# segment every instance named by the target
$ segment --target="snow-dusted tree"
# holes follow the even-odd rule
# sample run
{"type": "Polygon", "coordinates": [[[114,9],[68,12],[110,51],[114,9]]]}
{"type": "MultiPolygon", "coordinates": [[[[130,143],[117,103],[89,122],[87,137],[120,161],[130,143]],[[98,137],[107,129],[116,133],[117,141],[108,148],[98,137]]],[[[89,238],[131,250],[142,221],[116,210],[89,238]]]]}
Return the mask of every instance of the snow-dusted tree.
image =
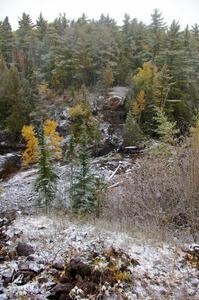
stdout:
{"type": "Polygon", "coordinates": [[[102,186],[102,178],[94,172],[92,171],[90,163],[88,148],[88,141],[89,139],[86,127],[87,126],[83,125],[82,134],[80,142],[76,147],[76,151],[78,151],[76,160],[75,161],[75,166],[73,170],[73,173],[70,193],[72,202],[72,209],[75,213],[79,212],[86,213],[98,213],[99,205],[98,198],[98,194],[102,186]]]}
{"type": "Polygon", "coordinates": [[[157,108],[157,112],[155,117],[154,118],[157,123],[157,127],[155,131],[163,142],[170,143],[172,144],[174,142],[173,137],[173,136],[176,132],[176,122],[173,122],[169,121],[165,113],[161,110],[157,108]]]}
{"type": "Polygon", "coordinates": [[[53,199],[55,195],[56,189],[56,185],[58,177],[54,169],[53,162],[53,160],[50,152],[48,149],[46,142],[46,138],[44,134],[44,130],[42,126],[40,129],[39,138],[39,154],[38,167],[39,165],[38,176],[35,185],[36,191],[38,191],[40,195],[40,204],[46,206],[46,210],[48,210],[50,203],[53,199]]]}

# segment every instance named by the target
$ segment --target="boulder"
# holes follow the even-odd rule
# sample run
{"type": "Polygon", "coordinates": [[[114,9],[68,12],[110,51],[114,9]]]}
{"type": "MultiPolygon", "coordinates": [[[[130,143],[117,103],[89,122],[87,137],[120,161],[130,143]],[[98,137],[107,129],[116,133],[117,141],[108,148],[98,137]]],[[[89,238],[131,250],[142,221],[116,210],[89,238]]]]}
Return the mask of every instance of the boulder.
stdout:
{"type": "Polygon", "coordinates": [[[35,251],[34,250],[32,246],[26,243],[20,242],[18,242],[16,249],[17,252],[19,256],[28,256],[32,254],[34,254],[35,251]]]}

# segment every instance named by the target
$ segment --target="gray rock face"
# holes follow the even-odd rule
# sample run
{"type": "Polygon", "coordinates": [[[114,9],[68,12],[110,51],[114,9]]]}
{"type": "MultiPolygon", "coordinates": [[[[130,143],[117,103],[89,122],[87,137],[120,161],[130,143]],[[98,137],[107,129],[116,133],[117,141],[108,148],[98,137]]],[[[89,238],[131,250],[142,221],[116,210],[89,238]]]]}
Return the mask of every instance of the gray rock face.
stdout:
{"type": "Polygon", "coordinates": [[[5,179],[11,174],[19,170],[21,166],[21,162],[20,155],[17,153],[11,153],[4,155],[0,155],[0,179],[5,179]]]}
{"type": "Polygon", "coordinates": [[[104,99],[103,103],[103,107],[101,111],[101,117],[102,121],[101,128],[104,124],[106,128],[108,123],[108,131],[107,129],[105,133],[103,129],[103,127],[101,130],[102,136],[105,141],[105,148],[107,148],[107,144],[109,146],[110,150],[111,151],[118,148],[119,147],[123,144],[123,125],[125,121],[126,115],[126,111],[125,104],[126,94],[128,91],[128,89],[124,87],[114,87],[109,93],[109,94],[108,98],[104,99]]]}

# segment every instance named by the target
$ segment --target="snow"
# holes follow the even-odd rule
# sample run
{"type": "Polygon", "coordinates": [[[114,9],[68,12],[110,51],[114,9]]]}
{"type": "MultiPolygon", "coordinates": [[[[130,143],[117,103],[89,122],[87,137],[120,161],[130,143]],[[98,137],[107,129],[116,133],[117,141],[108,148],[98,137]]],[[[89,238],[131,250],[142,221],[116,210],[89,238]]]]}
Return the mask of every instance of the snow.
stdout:
{"type": "MultiPolygon", "coordinates": [[[[185,255],[177,243],[173,244],[152,240],[143,235],[138,238],[127,232],[120,232],[115,229],[117,224],[111,224],[111,230],[107,230],[106,220],[85,222],[77,219],[72,220],[66,215],[53,213],[45,216],[36,206],[38,198],[38,194],[34,190],[34,184],[37,173],[37,168],[30,169],[22,171],[7,181],[1,183],[2,191],[0,194],[0,211],[14,210],[18,210],[17,217],[11,226],[8,227],[7,234],[12,238],[7,243],[7,247],[13,250],[18,240],[29,244],[33,246],[35,252],[32,256],[34,260],[29,263],[29,269],[37,271],[49,264],[57,262],[64,262],[65,259],[73,255],[80,255],[86,260],[89,253],[93,251],[99,252],[112,247],[116,249],[121,249],[131,257],[139,262],[139,264],[130,266],[133,278],[133,284],[131,288],[125,291],[126,295],[126,299],[156,300],[160,299],[177,300],[199,300],[199,274],[197,269],[192,267],[185,259],[185,255]],[[19,236],[16,241],[15,236],[19,236]]],[[[33,299],[45,299],[46,291],[53,283],[53,278],[48,276],[48,281],[42,284],[32,281],[20,286],[13,282],[7,288],[3,288],[0,282],[0,299],[17,299],[20,295],[33,295],[33,299]]],[[[103,169],[102,166],[104,158],[95,160],[95,165],[100,166],[106,178],[110,178],[120,163],[121,167],[127,170],[125,176],[139,168],[139,163],[133,164],[127,159],[120,162],[120,158],[109,160],[108,156],[103,169]]],[[[69,174],[69,170],[67,166],[57,165],[58,170],[61,175],[58,185],[60,204],[67,208],[68,202],[68,198],[67,191],[69,187],[69,182],[67,179],[69,174]]],[[[23,261],[22,257],[15,261],[6,261],[0,265],[0,281],[2,274],[12,274],[15,269],[16,272],[23,261]]],[[[119,169],[111,179],[110,184],[115,184],[120,180],[119,169]]],[[[40,275],[45,277],[46,269],[40,275]]]]}
{"type": "MultiPolygon", "coordinates": [[[[66,217],[55,215],[46,216],[42,215],[24,216],[20,215],[10,227],[8,231],[9,236],[13,236],[13,232],[23,231],[19,241],[27,242],[32,245],[35,250],[34,258],[39,264],[53,263],[57,261],[62,261],[72,253],[81,254],[86,259],[88,253],[92,251],[98,251],[112,247],[116,249],[122,249],[134,259],[138,261],[139,265],[129,267],[133,275],[133,283],[132,290],[128,290],[128,299],[156,299],[195,300],[199,299],[199,286],[198,271],[189,265],[183,262],[184,254],[181,249],[176,246],[162,243],[153,243],[152,241],[135,238],[127,233],[110,231],[103,229],[96,224],[83,223],[79,221],[73,222],[66,217]]],[[[36,283],[32,282],[20,287],[21,292],[27,290],[31,293],[32,289],[36,295],[39,287],[36,283]]],[[[7,263],[7,268],[11,269],[16,268],[16,263],[7,263]]],[[[14,282],[8,289],[16,289],[14,282]]],[[[0,265],[0,271],[5,270],[5,266],[0,265]]],[[[43,293],[46,288],[43,286],[43,293]]]]}

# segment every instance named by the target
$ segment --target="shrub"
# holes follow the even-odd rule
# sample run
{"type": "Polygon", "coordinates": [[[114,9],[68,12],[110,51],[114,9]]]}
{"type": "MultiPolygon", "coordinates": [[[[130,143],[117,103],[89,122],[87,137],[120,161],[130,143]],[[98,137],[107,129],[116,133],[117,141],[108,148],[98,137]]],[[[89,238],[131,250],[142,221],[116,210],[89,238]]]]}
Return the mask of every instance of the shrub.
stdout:
{"type": "Polygon", "coordinates": [[[139,168],[134,168],[133,172],[120,177],[120,185],[114,188],[114,193],[112,189],[107,189],[107,198],[110,200],[104,208],[104,218],[119,223],[124,227],[131,228],[143,228],[145,231],[147,227],[152,232],[160,230],[176,233],[181,229],[185,229],[189,231],[194,239],[196,239],[199,221],[199,165],[196,154],[188,142],[185,147],[177,148],[171,156],[147,154],[139,162],[139,168]]]}

